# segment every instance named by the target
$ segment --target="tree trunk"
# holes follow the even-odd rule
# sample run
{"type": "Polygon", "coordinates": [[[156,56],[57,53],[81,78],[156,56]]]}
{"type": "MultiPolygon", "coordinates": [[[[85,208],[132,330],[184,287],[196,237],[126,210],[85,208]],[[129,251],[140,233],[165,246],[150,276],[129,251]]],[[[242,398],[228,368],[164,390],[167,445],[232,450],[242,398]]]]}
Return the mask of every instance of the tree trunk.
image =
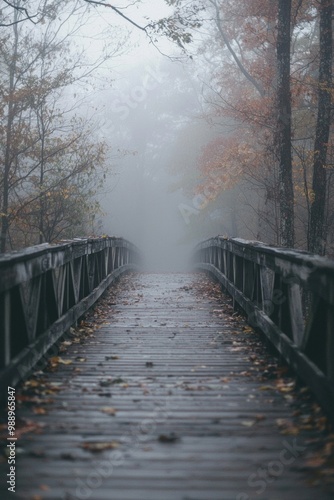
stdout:
{"type": "Polygon", "coordinates": [[[291,37],[291,0],[278,0],[278,23],[277,46],[277,121],[276,142],[279,170],[279,188],[280,210],[280,244],[287,247],[294,247],[294,198],[292,173],[291,120],[290,59],[291,37]]]}
{"type": "Polygon", "coordinates": [[[319,70],[318,111],[314,149],[313,177],[312,186],[314,200],[311,207],[310,230],[310,235],[308,245],[311,252],[323,255],[325,251],[326,243],[326,225],[325,218],[326,204],[327,182],[326,162],[331,119],[331,104],[332,70],[333,55],[332,42],[332,26],[333,0],[320,0],[320,47],[319,70]]]}
{"type": "Polygon", "coordinates": [[[14,36],[12,58],[9,73],[8,104],[6,131],[6,139],[3,172],[2,201],[1,210],[0,250],[1,254],[6,251],[9,227],[9,211],[10,177],[10,173],[13,159],[12,158],[12,146],[14,118],[15,113],[14,106],[15,77],[18,48],[18,25],[17,27],[18,14],[16,10],[14,12],[14,21],[13,30],[14,36]]]}

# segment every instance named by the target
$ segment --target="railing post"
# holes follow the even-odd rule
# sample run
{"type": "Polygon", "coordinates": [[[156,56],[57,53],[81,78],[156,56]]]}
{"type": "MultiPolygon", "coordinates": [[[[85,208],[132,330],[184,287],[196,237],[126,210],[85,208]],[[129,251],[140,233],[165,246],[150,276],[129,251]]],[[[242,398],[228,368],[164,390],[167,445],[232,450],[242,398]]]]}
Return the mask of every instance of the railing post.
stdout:
{"type": "Polygon", "coordinates": [[[327,317],[327,369],[327,374],[334,387],[334,309],[330,308],[327,312],[328,316],[327,317]]]}
{"type": "Polygon", "coordinates": [[[1,349],[2,353],[1,354],[1,359],[0,368],[8,365],[10,361],[11,345],[11,339],[10,335],[11,329],[11,301],[10,292],[8,291],[3,294],[0,307],[1,317],[0,315],[3,331],[2,344],[1,349]]]}

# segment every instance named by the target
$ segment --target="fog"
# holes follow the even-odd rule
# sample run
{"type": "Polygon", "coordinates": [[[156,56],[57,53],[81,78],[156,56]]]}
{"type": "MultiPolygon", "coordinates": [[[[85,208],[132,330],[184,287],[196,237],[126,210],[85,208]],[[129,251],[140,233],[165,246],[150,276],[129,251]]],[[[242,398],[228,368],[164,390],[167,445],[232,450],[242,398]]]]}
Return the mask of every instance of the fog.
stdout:
{"type": "MultiPolygon", "coordinates": [[[[44,241],[54,242],[66,238],[107,235],[124,237],[137,245],[143,254],[146,267],[163,270],[180,269],[188,262],[191,251],[201,239],[218,234],[230,234],[235,224],[231,216],[230,194],[203,192],[208,177],[199,166],[204,147],[216,137],[229,133],[229,125],[213,119],[208,98],[209,82],[215,62],[199,52],[205,42],[206,34],[195,33],[193,42],[184,50],[165,36],[158,34],[151,37],[139,27],[173,13],[164,0],[143,0],[130,3],[119,1],[120,15],[109,9],[80,2],[69,2],[64,9],[57,11],[57,21],[53,15],[37,25],[20,24],[18,40],[23,74],[39,83],[24,116],[39,144],[20,163],[19,188],[10,190],[11,204],[23,212],[28,207],[29,226],[18,216],[7,239],[14,248],[44,241]],[[49,148],[50,165],[35,156],[45,147],[49,148]],[[71,150],[71,144],[82,144],[71,150]]],[[[21,81],[20,98],[30,91],[27,77],[21,81]]],[[[12,49],[10,45],[5,50],[10,54],[12,49]]],[[[20,123],[19,113],[15,120],[20,123]]]]}
{"type": "MultiPolygon", "coordinates": [[[[103,98],[108,102],[102,121],[114,148],[120,150],[112,176],[107,181],[108,188],[101,198],[104,213],[103,220],[103,229],[107,234],[123,236],[139,246],[145,257],[146,266],[163,269],[178,268],[185,264],[193,241],[184,238],[188,226],[182,214],[182,206],[186,201],[182,186],[177,186],[178,175],[175,166],[179,160],[177,145],[180,132],[192,122],[200,112],[199,90],[189,76],[184,63],[173,62],[156,52],[156,57],[143,64],[125,67],[122,75],[114,83],[113,88],[103,92],[103,98]]],[[[195,151],[199,145],[190,144],[195,151]]],[[[193,151],[189,152],[189,158],[193,158],[193,151]]]]}
{"type": "MultiPolygon", "coordinates": [[[[36,12],[36,24],[20,18],[26,12],[8,4],[4,12],[1,83],[4,95],[13,96],[2,114],[3,158],[7,159],[1,194],[1,250],[23,248],[32,244],[104,234],[122,236],[135,243],[143,252],[147,265],[160,269],[182,268],[196,242],[211,236],[222,235],[264,241],[269,244],[279,244],[281,240],[281,208],[279,164],[275,137],[277,126],[272,108],[275,104],[274,40],[269,37],[264,45],[257,36],[257,27],[252,32],[253,41],[238,26],[239,19],[231,4],[222,2],[221,7],[226,19],[221,19],[209,1],[202,12],[191,2],[167,2],[163,0],[120,0],[115,7],[108,3],[77,0],[47,5],[39,0],[33,0],[29,12],[36,12]],[[227,45],[222,28],[229,29],[229,15],[236,21],[231,28],[231,43],[227,45]],[[18,137],[12,144],[5,137],[18,137]],[[11,119],[9,113],[11,105],[15,113],[11,119]]],[[[309,226],[312,203],[307,197],[311,190],[314,121],[308,119],[316,112],[299,105],[298,114],[298,150],[294,151],[296,167],[305,173],[294,180],[298,247],[305,248],[309,243],[309,226]]],[[[302,31],[295,30],[296,41],[309,43],[302,31]]],[[[245,2],[243,6],[249,23],[255,22],[245,2]]],[[[296,63],[305,56],[296,52],[291,60],[296,63]]],[[[305,104],[311,98],[305,89],[305,104]]],[[[332,199],[330,183],[327,197],[332,199]]]]}
{"type": "MultiPolygon", "coordinates": [[[[94,61],[98,54],[107,49],[115,55],[94,71],[88,84],[71,87],[63,98],[63,106],[75,98],[82,103],[75,107],[75,113],[81,115],[93,125],[97,138],[108,144],[107,165],[104,182],[97,199],[101,205],[101,214],[94,218],[90,230],[93,235],[105,234],[124,237],[137,245],[142,252],[146,267],[164,270],[183,268],[188,261],[191,250],[198,241],[206,236],[206,222],[200,207],[201,203],[196,201],[198,179],[197,160],[205,141],[214,134],[212,128],[203,118],[202,82],[197,66],[190,57],[190,51],[186,55],[162,37],[153,44],[145,34],[109,11],[97,8],[93,8],[86,22],[76,31],[77,47],[83,47],[87,58],[94,61]]],[[[126,14],[143,26],[147,22],[147,16],[157,19],[170,12],[164,1],[134,3],[126,14]]]]}

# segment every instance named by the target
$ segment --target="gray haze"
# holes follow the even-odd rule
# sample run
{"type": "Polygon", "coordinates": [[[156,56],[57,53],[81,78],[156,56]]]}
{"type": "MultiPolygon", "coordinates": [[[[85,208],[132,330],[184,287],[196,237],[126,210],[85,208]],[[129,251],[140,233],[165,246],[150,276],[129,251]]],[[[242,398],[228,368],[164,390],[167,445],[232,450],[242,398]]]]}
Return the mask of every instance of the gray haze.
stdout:
{"type": "MultiPolygon", "coordinates": [[[[110,67],[101,72],[101,85],[90,96],[90,106],[99,138],[105,140],[109,147],[109,168],[99,200],[102,206],[103,214],[97,224],[92,225],[92,232],[125,237],[138,246],[145,256],[145,262],[155,269],[179,269],[188,261],[191,250],[201,239],[219,234],[237,235],[235,206],[238,202],[239,192],[229,192],[212,200],[199,192],[198,187],[203,180],[197,164],[203,147],[211,140],[223,132],[229,133],[229,128],[221,123],[216,124],[205,119],[205,109],[207,105],[205,94],[205,79],[207,62],[198,57],[192,59],[175,52],[175,47],[163,43],[157,48],[150,46],[144,35],[138,34],[135,29],[128,37],[128,42],[110,67]],[[169,55],[161,55],[160,50],[169,55]]],[[[88,46],[92,53],[100,47],[97,41],[88,46]]],[[[247,222],[238,221],[244,226],[243,230],[247,229],[247,222]]]]}
{"type": "MultiPolygon", "coordinates": [[[[155,62],[132,68],[110,91],[103,93],[109,104],[106,107],[104,121],[109,125],[108,133],[114,136],[115,146],[125,152],[124,156],[116,160],[115,177],[108,181],[111,190],[101,200],[105,214],[103,221],[103,227],[108,234],[122,235],[138,245],[151,265],[168,268],[174,263],[177,267],[183,263],[193,241],[187,241],[184,237],[188,225],[182,214],[182,204],[188,203],[181,186],[177,185],[178,175],[174,168],[178,160],[177,143],[180,132],[190,124],[200,112],[200,106],[198,90],[181,64],[159,57],[159,65],[155,62]]],[[[198,150],[198,144],[191,144],[192,149],[198,150]]],[[[193,160],[193,152],[189,150],[189,159],[193,160]]]]}

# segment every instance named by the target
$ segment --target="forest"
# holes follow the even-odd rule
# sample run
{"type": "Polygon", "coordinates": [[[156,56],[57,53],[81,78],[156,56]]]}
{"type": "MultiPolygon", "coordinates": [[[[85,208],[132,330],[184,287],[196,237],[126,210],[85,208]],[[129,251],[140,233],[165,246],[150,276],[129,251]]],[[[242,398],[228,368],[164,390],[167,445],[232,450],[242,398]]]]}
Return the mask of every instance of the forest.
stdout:
{"type": "MultiPolygon", "coordinates": [[[[124,190],[131,199],[134,189],[151,184],[156,192],[154,176],[160,175],[167,187],[173,209],[177,208],[179,242],[188,243],[216,234],[262,241],[269,244],[305,250],[334,257],[334,159],[332,121],[332,30],[333,0],[181,0],[118,2],[79,0],[45,1],[4,0],[0,16],[0,156],[0,218],[1,253],[40,243],[113,232],[115,227],[101,197],[118,163],[135,161],[137,176],[140,171],[141,183],[124,190]],[[138,34],[158,57],[155,71],[141,68],[141,85],[132,85],[126,101],[123,81],[117,82],[117,66],[137,42],[138,34]],[[153,173],[148,164],[158,164],[162,166],[153,173]],[[117,89],[118,101],[107,92],[117,89]]],[[[152,233],[158,225],[156,221],[150,225],[152,233]]],[[[117,215],[117,205],[111,211],[117,215]]]]}

